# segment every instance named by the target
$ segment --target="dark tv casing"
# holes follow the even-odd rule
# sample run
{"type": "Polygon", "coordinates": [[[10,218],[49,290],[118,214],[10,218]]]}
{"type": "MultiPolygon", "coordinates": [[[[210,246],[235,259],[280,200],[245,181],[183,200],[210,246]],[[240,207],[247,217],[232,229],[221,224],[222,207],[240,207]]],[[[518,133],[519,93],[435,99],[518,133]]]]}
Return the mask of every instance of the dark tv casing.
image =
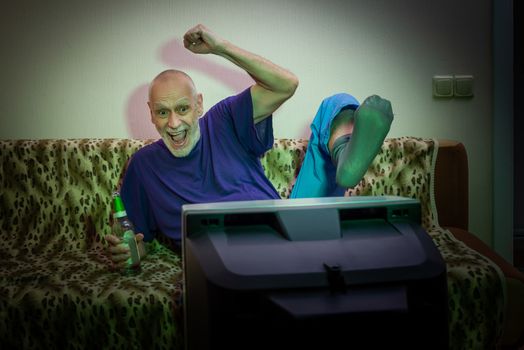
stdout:
{"type": "Polygon", "coordinates": [[[239,348],[245,349],[285,347],[326,348],[340,344],[361,348],[379,347],[441,349],[449,347],[446,267],[439,251],[429,236],[420,225],[421,215],[420,203],[415,199],[391,196],[375,197],[347,197],[246,201],[183,205],[182,210],[182,246],[185,283],[184,294],[184,336],[186,349],[239,348]]]}

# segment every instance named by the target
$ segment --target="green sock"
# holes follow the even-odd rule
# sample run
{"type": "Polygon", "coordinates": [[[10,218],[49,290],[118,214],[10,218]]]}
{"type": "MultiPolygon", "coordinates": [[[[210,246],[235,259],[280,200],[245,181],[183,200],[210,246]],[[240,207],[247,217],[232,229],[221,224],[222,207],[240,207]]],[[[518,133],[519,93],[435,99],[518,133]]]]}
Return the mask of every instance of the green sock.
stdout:
{"type": "Polygon", "coordinates": [[[384,140],[390,129],[391,124],[393,120],[393,114],[391,104],[388,100],[383,99],[376,95],[372,95],[364,100],[364,101],[355,112],[355,122],[351,138],[344,148],[338,153],[337,171],[336,180],[340,187],[353,187],[357,185],[380,150],[384,140]]]}

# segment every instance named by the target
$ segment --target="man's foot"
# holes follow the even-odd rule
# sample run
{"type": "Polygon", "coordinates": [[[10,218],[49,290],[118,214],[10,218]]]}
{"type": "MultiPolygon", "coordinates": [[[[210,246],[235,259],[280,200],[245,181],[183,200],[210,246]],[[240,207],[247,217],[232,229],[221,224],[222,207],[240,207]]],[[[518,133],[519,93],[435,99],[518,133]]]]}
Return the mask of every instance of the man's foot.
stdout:
{"type": "Polygon", "coordinates": [[[350,140],[345,147],[340,153],[337,166],[337,183],[342,187],[354,187],[362,178],[370,165],[380,150],[384,140],[388,133],[393,119],[393,114],[391,104],[388,100],[382,98],[376,95],[372,95],[364,100],[364,101],[355,112],[353,132],[350,140]]]}

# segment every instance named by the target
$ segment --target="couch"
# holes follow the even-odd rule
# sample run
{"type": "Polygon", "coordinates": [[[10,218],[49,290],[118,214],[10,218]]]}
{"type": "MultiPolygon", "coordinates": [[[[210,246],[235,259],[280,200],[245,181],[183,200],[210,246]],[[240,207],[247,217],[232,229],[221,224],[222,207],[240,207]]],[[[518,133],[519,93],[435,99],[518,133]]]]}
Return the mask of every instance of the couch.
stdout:
{"type": "MultiPolygon", "coordinates": [[[[107,349],[112,348],[180,348],[182,344],[179,297],[181,290],[181,258],[165,238],[148,243],[148,256],[142,263],[138,276],[124,276],[113,270],[106,254],[104,236],[110,232],[111,194],[117,188],[129,157],[137,150],[154,140],[114,139],[57,140],[4,140],[0,141],[0,309],[0,342],[2,348],[24,349],[85,348],[107,349]]],[[[451,348],[488,349],[497,346],[512,346],[522,342],[524,276],[468,231],[467,155],[462,143],[407,137],[386,139],[381,151],[358,186],[347,191],[345,195],[398,195],[416,198],[421,201],[423,226],[439,248],[447,264],[451,348]]],[[[261,160],[267,175],[283,198],[288,197],[305,154],[307,139],[277,139],[273,148],[261,160]]]]}

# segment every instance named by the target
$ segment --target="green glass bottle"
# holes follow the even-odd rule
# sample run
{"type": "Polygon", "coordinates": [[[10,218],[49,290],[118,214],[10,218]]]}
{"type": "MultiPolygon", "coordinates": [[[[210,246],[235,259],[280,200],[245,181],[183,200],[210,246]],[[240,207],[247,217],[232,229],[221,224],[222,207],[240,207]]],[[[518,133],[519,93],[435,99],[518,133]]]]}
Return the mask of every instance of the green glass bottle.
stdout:
{"type": "Polygon", "coordinates": [[[112,233],[123,241],[122,243],[129,247],[130,257],[126,262],[125,266],[122,272],[125,275],[133,275],[140,271],[140,257],[135,236],[135,230],[133,224],[129,219],[126,212],[121,198],[118,192],[114,192],[113,195],[113,211],[114,209],[113,220],[112,233]]]}

